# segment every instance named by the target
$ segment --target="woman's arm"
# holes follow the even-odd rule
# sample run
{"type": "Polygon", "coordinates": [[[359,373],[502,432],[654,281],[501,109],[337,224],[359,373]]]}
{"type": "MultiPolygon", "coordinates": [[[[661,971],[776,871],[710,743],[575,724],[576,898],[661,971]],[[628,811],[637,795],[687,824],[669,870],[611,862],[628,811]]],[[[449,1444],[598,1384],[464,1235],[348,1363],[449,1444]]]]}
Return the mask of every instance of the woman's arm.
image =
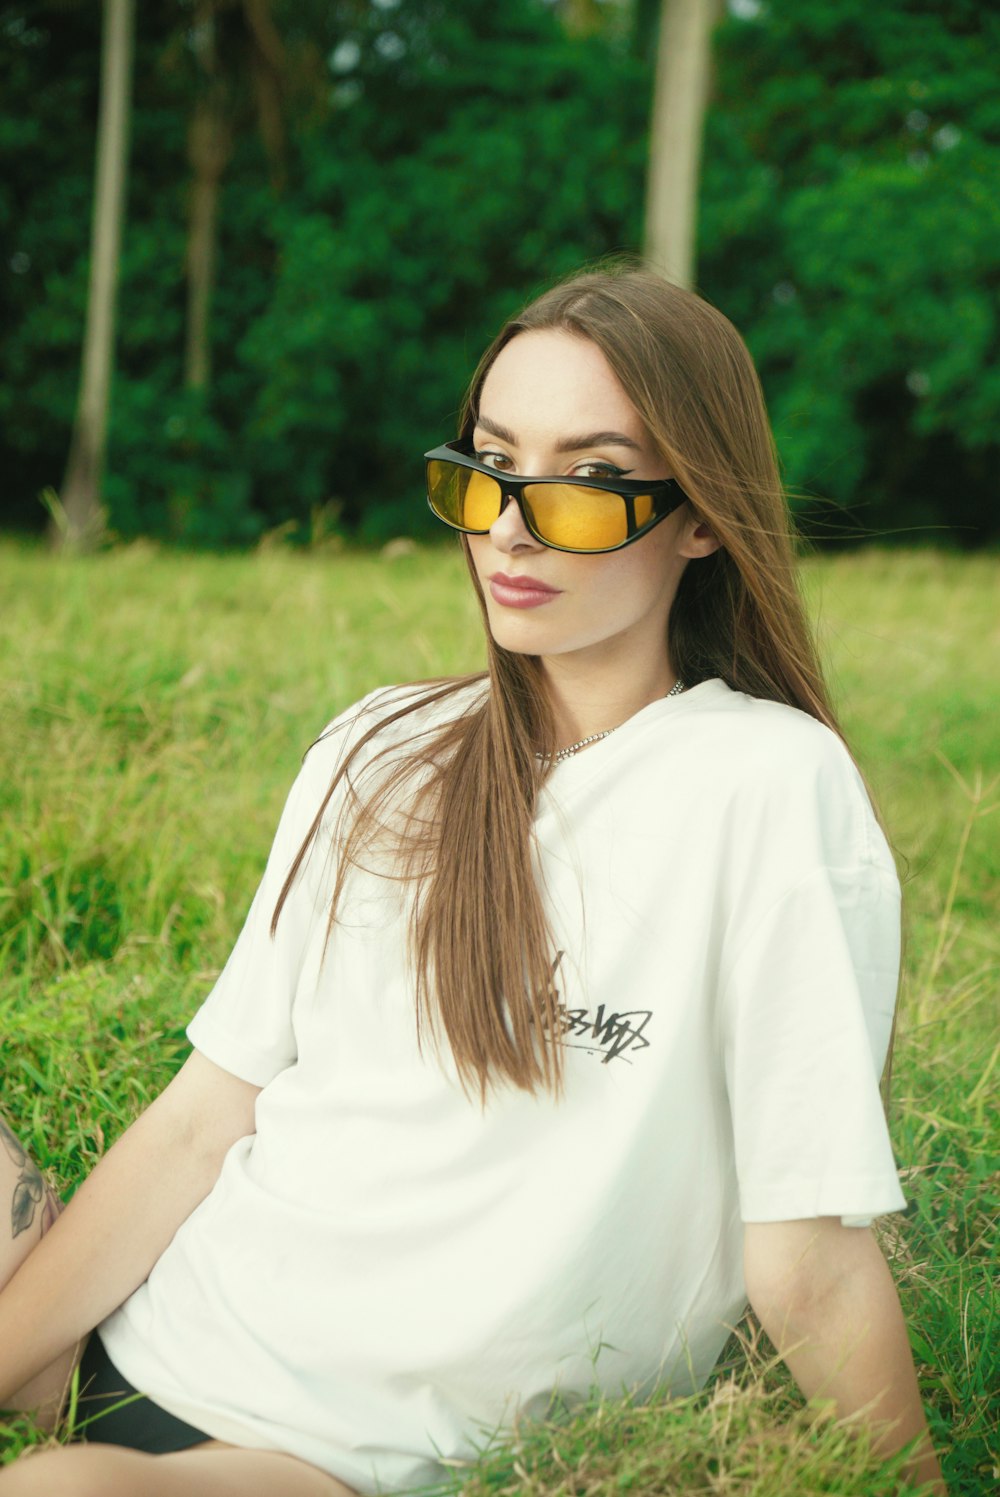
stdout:
{"type": "Polygon", "coordinates": [[[749,1223],[745,1225],[744,1258],[746,1288],[752,1308],[807,1399],[831,1399],[839,1417],[857,1416],[873,1424],[876,1448],[887,1455],[919,1436],[924,1440],[906,1468],[912,1480],[931,1483],[931,1491],[943,1495],[946,1491],[927,1430],[901,1308],[891,1274],[875,1238],[868,1229],[842,1226],[838,1217],[770,1223],[749,1223]]]}
{"type": "Polygon", "coordinates": [[[195,1050],[168,1086],[105,1155],[52,1226],[0,1293],[0,1408],[9,1407],[18,1390],[83,1337],[143,1282],[183,1221],[212,1189],[229,1146],[237,1139],[255,1131],[254,1102],[260,1089],[226,1072],[195,1050]]]}

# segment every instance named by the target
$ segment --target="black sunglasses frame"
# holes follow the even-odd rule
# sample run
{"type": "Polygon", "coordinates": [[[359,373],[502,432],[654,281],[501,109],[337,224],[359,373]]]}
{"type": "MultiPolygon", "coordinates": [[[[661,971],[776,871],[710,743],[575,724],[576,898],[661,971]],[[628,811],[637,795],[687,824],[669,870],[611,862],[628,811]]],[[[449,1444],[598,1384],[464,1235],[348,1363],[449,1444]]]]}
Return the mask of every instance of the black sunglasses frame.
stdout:
{"type": "Polygon", "coordinates": [[[501,491],[500,515],[511,500],[518,504],[525,526],[534,538],[547,547],[572,554],[603,554],[621,549],[639,539],[688,500],[687,496],[675,479],[608,482],[600,479],[577,477],[531,477],[503,473],[482,463],[470,454],[467,443],[459,441],[445,444],[425,453],[425,474],[428,504],[436,518],[453,529],[465,534],[482,535],[489,531],[459,525],[442,517],[431,500],[428,467],[432,461],[447,462],[487,475],[497,483],[501,491]],[[625,539],[612,546],[596,548],[577,548],[558,545],[538,532],[530,508],[523,498],[526,486],[556,484],[595,489],[618,496],[625,505],[627,534],[625,539]],[[640,497],[651,498],[654,508],[654,517],[640,525],[635,520],[635,500],[640,497]]]}

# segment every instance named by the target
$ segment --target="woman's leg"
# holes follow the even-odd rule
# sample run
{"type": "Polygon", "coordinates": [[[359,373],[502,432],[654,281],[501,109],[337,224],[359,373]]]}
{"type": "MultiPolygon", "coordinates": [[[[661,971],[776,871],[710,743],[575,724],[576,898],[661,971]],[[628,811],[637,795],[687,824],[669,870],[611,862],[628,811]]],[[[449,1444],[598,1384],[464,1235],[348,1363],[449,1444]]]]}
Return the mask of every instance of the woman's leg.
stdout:
{"type": "Polygon", "coordinates": [[[287,1454],[241,1448],[211,1440],[184,1452],[156,1456],[107,1446],[76,1446],[32,1452],[0,1471],[0,1497],[277,1497],[356,1497],[352,1490],[316,1467],[287,1454]]]}
{"type": "MultiPolygon", "coordinates": [[[[47,1185],[33,1161],[0,1115],[0,1291],[60,1213],[62,1204],[52,1187],[47,1185]]],[[[77,1348],[62,1355],[10,1398],[6,1404],[11,1410],[32,1411],[41,1427],[51,1430],[57,1423],[73,1371],[83,1353],[84,1341],[77,1348]]]]}
{"type": "MultiPolygon", "coordinates": [[[[29,1450],[13,1463],[0,1469],[0,1497],[120,1497],[275,1497],[355,1497],[350,1489],[317,1468],[290,1455],[240,1448],[210,1439],[185,1451],[155,1456],[116,1446],[93,1444],[29,1450]]],[[[0,1116],[0,1291],[42,1237],[63,1208],[55,1192],[46,1182],[17,1138],[0,1116]]],[[[9,1409],[29,1411],[43,1428],[56,1428],[74,1369],[82,1357],[85,1343],[58,1359],[8,1400],[9,1409]]]]}

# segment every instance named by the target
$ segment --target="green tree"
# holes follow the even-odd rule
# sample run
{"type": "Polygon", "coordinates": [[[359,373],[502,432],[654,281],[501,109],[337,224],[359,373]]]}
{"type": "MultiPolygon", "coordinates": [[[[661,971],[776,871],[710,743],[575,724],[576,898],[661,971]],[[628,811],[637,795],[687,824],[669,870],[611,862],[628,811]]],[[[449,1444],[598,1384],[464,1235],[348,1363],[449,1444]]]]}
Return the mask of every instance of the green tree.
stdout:
{"type": "Polygon", "coordinates": [[[638,241],[645,148],[646,73],[628,54],[627,35],[612,47],[602,35],[568,36],[544,6],[523,0],[498,8],[488,0],[470,0],[461,7],[403,6],[363,11],[333,52],[333,119],[301,138],[301,193],[272,222],[278,246],[276,283],[267,310],[249,329],[238,351],[259,379],[249,434],[274,518],[330,501],[370,539],[433,525],[421,501],[420,452],[453,431],[458,397],[482,345],[502,318],[541,280],[638,241]],[[293,472],[280,459],[290,448],[300,455],[293,472]]]}
{"type": "MultiPolygon", "coordinates": [[[[235,107],[211,289],[211,380],[189,389],[187,130],[202,84],[191,31],[197,0],[143,0],[136,52],[128,229],[122,245],[117,371],[103,496],[118,534],[157,534],[190,544],[241,544],[325,505],[370,539],[431,525],[420,499],[420,451],[453,429],[457,396],[482,345],[502,317],[546,280],[609,251],[636,249],[641,243],[657,1],[465,0],[269,0],[286,65],[280,96],[285,189],[277,196],[248,57],[227,52],[235,107]]],[[[840,0],[733,0],[718,31],[700,177],[698,286],[743,329],[759,362],[790,483],[854,511],[853,531],[986,538],[1000,529],[994,493],[1000,408],[997,308],[998,15],[968,0],[840,0]]],[[[100,11],[88,0],[0,0],[0,314],[5,330],[0,405],[4,522],[41,527],[38,490],[59,482],[72,425],[87,297],[87,224],[100,50],[100,11]]],[[[244,36],[250,0],[219,0],[223,38],[244,36]]]]}
{"type": "Polygon", "coordinates": [[[1000,533],[995,479],[1000,465],[1000,197],[994,188],[1000,171],[1000,12],[970,0],[898,0],[876,7],[863,0],[805,0],[794,5],[741,0],[717,37],[716,94],[708,122],[702,204],[701,286],[746,332],[763,374],[789,482],[807,494],[831,497],[853,517],[804,501],[817,533],[942,538],[972,543],[1000,533]]]}

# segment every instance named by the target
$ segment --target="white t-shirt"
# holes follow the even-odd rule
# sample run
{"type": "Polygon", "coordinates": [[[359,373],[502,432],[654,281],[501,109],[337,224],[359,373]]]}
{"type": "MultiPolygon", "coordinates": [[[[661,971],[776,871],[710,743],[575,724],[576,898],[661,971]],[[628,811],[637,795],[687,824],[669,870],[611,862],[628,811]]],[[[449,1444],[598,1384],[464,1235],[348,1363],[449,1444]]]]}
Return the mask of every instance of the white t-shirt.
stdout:
{"type": "MultiPolygon", "coordinates": [[[[232,1145],[215,1188],[182,1226],[142,1286],[100,1328],[121,1372],[166,1408],[220,1440],[296,1453],[364,1493],[400,1491],[442,1477],[440,1461],[467,1458],[518,1411],[541,1412],[551,1395],[700,1387],[744,1307],[741,1223],[835,1215],[864,1219],[904,1206],[877,1089],[894,1006],[899,948],[898,883],[857,771],[837,737],[802,712],[737,694],[715,679],[646,707],[609,737],[557,766],[542,793],[536,819],[538,869],[554,936],[565,1034],[565,1096],[559,1101],[506,1087],[483,1108],[460,1087],[450,1056],[418,1048],[406,951],[407,890],[373,874],[352,875],[337,928],[323,959],[330,867],[315,849],[286,905],[273,942],[267,930],[279,889],[345,748],[387,708],[378,695],[343,716],[310,752],[283,814],[267,870],[231,960],[187,1031],[194,1045],[219,1066],[260,1086],[255,1133],[232,1145]]],[[[475,702],[480,686],[387,730],[400,739],[475,702]]]]}

